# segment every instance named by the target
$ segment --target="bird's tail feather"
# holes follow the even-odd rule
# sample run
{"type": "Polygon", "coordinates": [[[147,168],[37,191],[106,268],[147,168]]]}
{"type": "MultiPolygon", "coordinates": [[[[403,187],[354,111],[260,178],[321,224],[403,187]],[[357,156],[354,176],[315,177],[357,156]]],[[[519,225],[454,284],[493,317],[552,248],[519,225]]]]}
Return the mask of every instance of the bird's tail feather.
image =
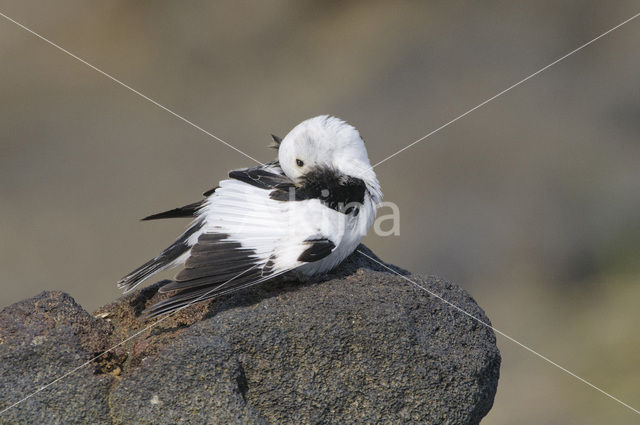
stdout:
{"type": "Polygon", "coordinates": [[[125,293],[130,291],[145,280],[159,272],[180,264],[187,253],[191,248],[192,243],[190,241],[191,236],[199,232],[203,224],[200,219],[191,225],[174,243],[164,250],[157,256],[148,261],[125,276],[117,282],[118,288],[123,289],[125,293]]]}
{"type": "Polygon", "coordinates": [[[199,303],[243,290],[252,286],[259,284],[288,272],[290,270],[285,270],[265,276],[256,279],[253,275],[247,274],[248,279],[244,279],[239,275],[235,278],[223,283],[216,287],[193,288],[181,291],[175,295],[151,306],[143,311],[144,316],[149,319],[168,314],[192,304],[199,303]],[[225,285],[235,282],[235,280],[242,284],[233,283],[234,286],[224,289],[225,285]]]}

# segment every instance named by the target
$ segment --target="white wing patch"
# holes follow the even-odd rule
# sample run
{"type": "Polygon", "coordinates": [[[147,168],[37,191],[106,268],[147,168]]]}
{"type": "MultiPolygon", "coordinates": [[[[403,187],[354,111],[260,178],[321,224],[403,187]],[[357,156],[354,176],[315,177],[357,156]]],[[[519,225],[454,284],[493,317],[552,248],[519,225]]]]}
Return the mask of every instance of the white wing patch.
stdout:
{"type": "Polygon", "coordinates": [[[206,233],[222,233],[228,235],[229,240],[239,243],[244,248],[253,250],[262,264],[266,264],[271,258],[274,262],[273,270],[279,272],[291,270],[303,264],[298,258],[309,246],[308,240],[326,238],[338,247],[343,235],[345,215],[322,205],[319,200],[312,200],[287,202],[272,200],[269,196],[270,190],[259,188],[237,180],[225,180],[220,183],[220,187],[208,200],[202,211],[205,224],[202,230],[206,233]]]}

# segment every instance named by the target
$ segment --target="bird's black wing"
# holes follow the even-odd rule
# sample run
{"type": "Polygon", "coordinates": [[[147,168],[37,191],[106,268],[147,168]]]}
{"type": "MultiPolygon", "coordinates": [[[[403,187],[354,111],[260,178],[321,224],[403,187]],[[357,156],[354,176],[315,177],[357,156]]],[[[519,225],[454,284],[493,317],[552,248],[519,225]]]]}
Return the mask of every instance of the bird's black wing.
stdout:
{"type": "MultiPolygon", "coordinates": [[[[175,280],[161,287],[159,292],[163,293],[178,290],[176,294],[167,299],[160,302],[145,310],[144,315],[151,318],[172,312],[193,303],[200,302],[235,292],[256,285],[279,275],[287,271],[274,272],[273,268],[274,264],[273,260],[263,261],[250,249],[242,248],[240,244],[232,241],[225,241],[226,235],[220,234],[203,234],[192,248],[191,255],[185,264],[185,268],[176,276],[175,280]]],[[[313,262],[324,258],[331,253],[335,246],[332,242],[326,239],[317,238],[306,242],[308,247],[297,260],[305,262],[313,262]]]]}
{"type": "Polygon", "coordinates": [[[127,291],[129,291],[146,279],[156,273],[171,267],[172,263],[189,250],[190,246],[189,239],[200,230],[203,224],[201,220],[195,222],[172,244],[158,255],[148,261],[125,276],[118,281],[118,287],[127,291]]]}
{"type": "Polygon", "coordinates": [[[171,297],[154,305],[145,311],[149,317],[153,317],[170,312],[195,301],[202,301],[241,289],[242,285],[259,283],[270,278],[275,275],[269,262],[259,257],[254,250],[245,248],[238,243],[227,239],[228,235],[220,233],[205,233],[199,236],[198,241],[192,248],[183,270],[172,281],[160,288],[159,292],[181,291],[171,297]]]}
{"type": "MultiPolygon", "coordinates": [[[[199,209],[204,205],[205,199],[187,205],[162,212],[150,215],[141,219],[143,221],[171,218],[191,218],[195,217],[199,209]]],[[[215,187],[203,193],[203,195],[205,198],[209,196],[215,192],[218,187],[215,187]]]]}
{"type": "Polygon", "coordinates": [[[229,177],[262,189],[275,189],[287,187],[293,185],[293,183],[286,175],[277,173],[269,169],[264,168],[260,166],[255,167],[231,171],[229,177]]]}

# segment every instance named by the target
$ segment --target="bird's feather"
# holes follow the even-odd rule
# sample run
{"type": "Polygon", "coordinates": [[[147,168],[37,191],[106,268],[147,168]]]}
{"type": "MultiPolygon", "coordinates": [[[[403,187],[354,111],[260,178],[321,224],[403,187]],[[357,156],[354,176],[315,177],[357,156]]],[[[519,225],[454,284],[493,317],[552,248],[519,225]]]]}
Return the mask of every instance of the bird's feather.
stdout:
{"type": "Polygon", "coordinates": [[[292,184],[291,180],[285,176],[261,167],[252,167],[252,168],[230,171],[229,176],[230,178],[238,180],[263,189],[274,189],[280,187],[287,187],[292,184]]]}
{"type": "Polygon", "coordinates": [[[279,149],[282,142],[282,138],[278,136],[272,134],[271,136],[273,141],[269,146],[269,147],[277,150],[279,149]]]}
{"type": "Polygon", "coordinates": [[[277,276],[281,273],[267,277],[255,279],[246,279],[229,287],[227,285],[240,279],[244,276],[237,277],[237,278],[213,287],[195,288],[185,290],[167,299],[155,304],[142,312],[147,318],[151,318],[170,313],[194,303],[213,299],[249,288],[262,283],[277,276]]]}
{"type": "Polygon", "coordinates": [[[131,290],[139,284],[153,275],[180,263],[181,258],[186,258],[185,256],[188,252],[193,244],[193,238],[200,232],[203,225],[202,220],[196,220],[176,241],[158,255],[145,263],[128,274],[118,281],[118,287],[127,292],[131,290]]]}
{"type": "Polygon", "coordinates": [[[335,248],[335,244],[331,241],[325,238],[319,239],[312,239],[307,241],[309,247],[304,250],[298,258],[299,261],[306,262],[312,262],[317,261],[324,258],[330,254],[335,248]]]}
{"type": "MultiPolygon", "coordinates": [[[[142,221],[146,221],[159,219],[174,218],[183,218],[196,217],[199,210],[204,204],[205,200],[204,199],[197,202],[192,203],[187,205],[162,212],[150,215],[141,219],[142,221]]],[[[205,198],[213,194],[218,187],[217,186],[204,192],[203,195],[205,198]]]]}
{"type": "Polygon", "coordinates": [[[197,212],[202,206],[204,201],[200,201],[193,203],[180,207],[169,210],[163,212],[150,215],[141,219],[143,221],[172,218],[191,218],[195,217],[197,212]]]}
{"type": "Polygon", "coordinates": [[[249,169],[230,172],[231,179],[220,182],[220,187],[206,200],[199,213],[203,225],[196,242],[191,246],[182,271],[169,283],[161,288],[160,292],[179,291],[173,296],[150,308],[146,313],[153,316],[170,312],[192,302],[212,298],[256,284],[292,270],[304,264],[318,261],[330,255],[336,247],[338,240],[330,240],[339,234],[335,218],[341,214],[321,204],[319,200],[311,199],[304,202],[281,202],[268,196],[274,188],[284,184],[291,184],[291,180],[271,169],[255,167],[249,169]]]}

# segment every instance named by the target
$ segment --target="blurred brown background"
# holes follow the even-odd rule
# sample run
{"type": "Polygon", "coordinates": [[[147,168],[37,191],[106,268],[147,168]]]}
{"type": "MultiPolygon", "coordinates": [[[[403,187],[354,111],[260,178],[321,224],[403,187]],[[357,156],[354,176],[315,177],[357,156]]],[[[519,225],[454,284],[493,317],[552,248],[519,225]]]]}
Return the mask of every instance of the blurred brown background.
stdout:
{"type": "MultiPolygon", "coordinates": [[[[400,237],[368,236],[365,242],[384,259],[417,272],[441,275],[467,288],[486,311],[495,326],[632,405],[640,408],[640,283],[640,84],[640,18],[377,168],[386,200],[398,203],[402,216],[400,237]]],[[[269,133],[283,135],[300,120],[326,112],[339,116],[357,126],[367,142],[372,163],[378,161],[639,11],[635,1],[336,2],[288,1],[242,2],[113,2],[81,1],[33,2],[1,0],[1,11],[262,161],[270,159],[269,133]]],[[[250,161],[0,17],[0,307],[47,289],[65,290],[90,311],[120,296],[114,281],[166,246],[187,222],[138,222],[144,215],[196,200],[231,169],[251,165],[250,161]]],[[[494,407],[484,424],[620,424],[638,421],[637,415],[501,337],[502,375],[494,407]]]]}

